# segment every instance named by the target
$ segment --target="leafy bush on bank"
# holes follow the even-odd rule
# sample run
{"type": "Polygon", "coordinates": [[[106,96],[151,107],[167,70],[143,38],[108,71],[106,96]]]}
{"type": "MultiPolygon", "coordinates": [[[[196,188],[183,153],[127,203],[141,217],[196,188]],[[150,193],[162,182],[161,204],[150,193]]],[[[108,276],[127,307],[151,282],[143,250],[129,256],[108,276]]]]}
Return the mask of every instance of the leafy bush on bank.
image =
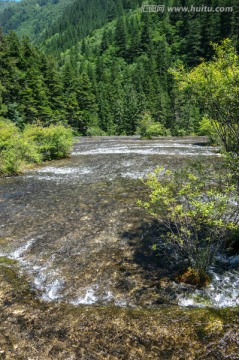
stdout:
{"type": "MultiPolygon", "coordinates": [[[[208,136],[210,144],[216,145],[220,144],[220,140],[218,135],[213,124],[213,120],[210,119],[206,116],[205,115],[199,123],[198,135],[203,136],[208,136]]],[[[214,124],[216,123],[214,120],[214,124]]]]}
{"type": "Polygon", "coordinates": [[[93,127],[89,127],[86,132],[86,135],[91,137],[94,136],[107,136],[107,133],[105,132],[97,126],[91,126],[93,127]]]}
{"type": "Polygon", "coordinates": [[[168,136],[170,135],[170,131],[169,130],[165,128],[163,124],[154,122],[150,114],[148,113],[144,113],[138,127],[137,132],[140,135],[141,139],[152,139],[152,137],[163,136],[168,136]]]}
{"type": "Polygon", "coordinates": [[[41,161],[63,158],[68,156],[71,148],[73,137],[71,129],[60,126],[52,126],[45,128],[35,125],[29,125],[21,132],[13,122],[0,117],[0,175],[15,175],[23,171],[23,169],[31,165],[43,163],[41,161]]]}
{"type": "Polygon", "coordinates": [[[46,128],[41,127],[36,125],[29,125],[25,127],[23,133],[23,137],[29,139],[27,140],[36,144],[37,148],[41,155],[43,161],[47,160],[51,160],[63,158],[69,156],[69,152],[72,144],[73,139],[72,130],[61,125],[56,126],[52,125],[46,128]]]}

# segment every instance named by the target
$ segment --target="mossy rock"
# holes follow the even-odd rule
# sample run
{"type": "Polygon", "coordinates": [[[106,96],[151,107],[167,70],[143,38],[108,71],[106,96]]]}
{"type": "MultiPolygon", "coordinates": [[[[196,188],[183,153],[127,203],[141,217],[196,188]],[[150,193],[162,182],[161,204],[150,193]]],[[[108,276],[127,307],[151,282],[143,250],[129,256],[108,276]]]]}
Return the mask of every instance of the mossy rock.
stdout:
{"type": "Polygon", "coordinates": [[[192,285],[200,288],[203,287],[208,286],[211,282],[211,280],[209,276],[204,272],[199,272],[192,268],[189,268],[181,274],[176,277],[176,279],[177,281],[192,285]]]}

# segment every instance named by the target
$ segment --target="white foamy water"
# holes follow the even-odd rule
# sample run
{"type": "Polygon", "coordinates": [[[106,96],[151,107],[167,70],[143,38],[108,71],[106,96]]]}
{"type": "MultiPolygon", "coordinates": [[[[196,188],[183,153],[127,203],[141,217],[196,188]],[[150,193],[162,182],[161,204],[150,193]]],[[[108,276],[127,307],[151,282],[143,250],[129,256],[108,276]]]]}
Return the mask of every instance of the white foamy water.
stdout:
{"type": "Polygon", "coordinates": [[[153,172],[154,168],[151,169],[150,169],[143,171],[136,171],[132,172],[128,171],[125,172],[120,174],[122,176],[120,177],[127,178],[136,179],[140,179],[144,177],[148,174],[152,172],[153,172]]]}
{"type": "Polygon", "coordinates": [[[5,257],[22,262],[24,262],[24,253],[30,248],[33,243],[35,243],[36,239],[37,238],[33,238],[29,240],[26,243],[12,251],[13,252],[0,252],[0,257],[5,257]]]}
{"type": "Polygon", "coordinates": [[[111,291],[108,290],[108,291],[100,295],[99,294],[99,285],[97,284],[85,289],[85,294],[80,296],[75,299],[70,301],[71,304],[74,305],[90,305],[95,304],[100,301],[107,302],[114,299],[114,297],[111,291]]]}
{"type": "Polygon", "coordinates": [[[41,297],[43,300],[47,301],[58,300],[62,298],[63,296],[62,294],[61,296],[61,291],[64,285],[64,281],[60,279],[55,279],[57,280],[52,280],[44,286],[44,291],[41,297]]]}
{"type": "Polygon", "coordinates": [[[48,166],[37,170],[33,170],[32,173],[30,172],[24,177],[28,178],[32,178],[41,180],[61,182],[63,180],[74,179],[76,180],[81,177],[92,173],[92,169],[87,167],[62,167],[52,166],[48,166]]]}
{"type": "Polygon", "coordinates": [[[51,261],[43,266],[33,266],[32,269],[29,269],[32,274],[33,274],[34,278],[34,286],[38,291],[39,289],[41,293],[40,297],[44,300],[48,301],[53,300],[58,300],[62,298],[62,291],[65,283],[64,279],[60,277],[57,271],[51,269],[51,261]]]}
{"type": "Polygon", "coordinates": [[[32,238],[23,245],[13,251],[9,253],[0,253],[0,257],[6,257],[20,262],[23,267],[21,268],[25,270],[33,276],[33,284],[36,289],[41,291],[41,298],[45,300],[57,300],[62,298],[61,291],[64,285],[64,280],[60,278],[58,274],[55,270],[51,270],[51,261],[54,257],[54,254],[51,258],[47,264],[40,266],[35,264],[31,261],[27,259],[26,253],[30,248],[40,237],[36,238],[32,238]]]}
{"type": "MultiPolygon", "coordinates": [[[[222,308],[239,306],[239,255],[228,258],[221,258],[222,262],[226,262],[235,268],[218,274],[215,270],[211,270],[212,283],[207,288],[193,291],[195,292],[185,295],[178,295],[178,306],[211,307],[222,308]]],[[[53,269],[54,253],[48,261],[48,262],[42,265],[38,265],[27,259],[27,252],[36,240],[32,238],[23,245],[12,252],[8,254],[0,254],[0,256],[6,256],[12,259],[20,261],[23,267],[33,278],[33,286],[40,292],[39,297],[46,301],[64,301],[65,297],[65,291],[67,288],[67,283],[57,270],[53,269]]],[[[117,306],[127,306],[127,303],[121,299],[116,299],[110,290],[102,290],[97,283],[85,289],[81,289],[79,296],[68,302],[74,305],[91,305],[100,302],[106,303],[111,300],[117,306]]]]}
{"type": "Polygon", "coordinates": [[[98,297],[95,294],[96,289],[92,287],[92,288],[87,289],[85,295],[81,296],[80,296],[76,299],[69,302],[73,305],[91,305],[97,302],[98,301],[98,297]]]}
{"type": "MultiPolygon", "coordinates": [[[[181,295],[178,296],[178,304],[181,306],[186,306],[205,307],[207,306],[219,308],[234,307],[239,305],[239,270],[227,270],[221,274],[211,271],[212,281],[210,285],[202,290],[197,290],[193,293],[189,295],[185,296],[181,295]]],[[[239,264],[239,256],[235,256],[228,261],[232,264],[239,264]]]]}
{"type": "Polygon", "coordinates": [[[89,174],[91,171],[92,170],[88,168],[74,167],[58,167],[48,166],[41,169],[37,170],[38,173],[50,173],[58,175],[59,173],[59,175],[80,174],[89,174]]]}
{"type": "Polygon", "coordinates": [[[104,147],[87,149],[87,150],[77,148],[71,155],[86,155],[123,154],[132,154],[149,155],[153,155],[157,154],[162,155],[168,155],[173,156],[177,155],[196,156],[200,155],[209,156],[222,156],[218,154],[209,147],[203,147],[174,143],[176,144],[161,143],[163,144],[154,144],[146,146],[142,144],[142,146],[139,145],[121,146],[104,147]]]}
{"type": "Polygon", "coordinates": [[[23,254],[28,250],[35,241],[34,237],[33,239],[31,239],[25,244],[15,250],[9,254],[5,254],[4,256],[7,256],[12,259],[17,260],[21,260],[23,258],[23,254]]]}

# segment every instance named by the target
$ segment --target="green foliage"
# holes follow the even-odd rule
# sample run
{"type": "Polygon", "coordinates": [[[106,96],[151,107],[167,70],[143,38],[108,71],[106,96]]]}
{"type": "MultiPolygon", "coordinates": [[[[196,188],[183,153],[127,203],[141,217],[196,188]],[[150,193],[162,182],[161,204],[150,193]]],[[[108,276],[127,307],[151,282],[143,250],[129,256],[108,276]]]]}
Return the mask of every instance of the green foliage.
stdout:
{"type": "Polygon", "coordinates": [[[17,30],[18,34],[22,36],[29,36],[32,40],[36,40],[36,38],[42,36],[46,29],[50,27],[58,18],[65,10],[66,6],[73,2],[75,0],[23,0],[20,2],[10,2],[4,5],[0,3],[0,22],[6,30],[17,30]]]}
{"type": "Polygon", "coordinates": [[[161,136],[165,136],[170,135],[170,131],[165,128],[162,124],[154,122],[152,119],[151,115],[149,113],[145,113],[142,117],[141,122],[140,120],[139,125],[137,131],[140,135],[142,139],[150,139],[153,137],[161,136]]]}
{"type": "Polygon", "coordinates": [[[211,120],[206,116],[205,115],[199,123],[199,125],[198,134],[202,136],[208,136],[209,140],[211,144],[218,144],[219,142],[218,136],[214,126],[213,125],[213,121],[211,120]]]}
{"type": "Polygon", "coordinates": [[[22,133],[17,127],[17,126],[8,120],[1,118],[0,121],[0,175],[15,175],[22,171],[25,168],[33,164],[40,164],[42,161],[56,159],[65,157],[69,155],[70,148],[72,144],[72,133],[71,129],[67,129],[62,126],[54,126],[52,125],[48,128],[44,128],[34,125],[28,125],[22,133]]]}
{"type": "Polygon", "coordinates": [[[29,139],[29,141],[35,143],[41,155],[43,160],[50,160],[63,158],[69,156],[70,147],[71,147],[73,139],[73,135],[72,130],[61,125],[56,126],[52,125],[46,128],[40,126],[34,125],[28,125],[24,130],[23,137],[29,139]]]}
{"type": "Polygon", "coordinates": [[[188,260],[188,265],[200,273],[205,272],[215,259],[218,252],[225,244],[228,232],[238,227],[238,210],[235,204],[239,200],[234,187],[231,183],[231,174],[224,178],[213,172],[208,169],[202,171],[199,166],[189,169],[184,169],[178,172],[174,172],[160,168],[156,169],[154,173],[149,174],[145,184],[149,190],[148,201],[138,203],[143,207],[160,222],[165,226],[166,232],[163,239],[171,247],[177,259],[179,255],[188,260]]]}
{"type": "Polygon", "coordinates": [[[0,150],[4,150],[13,139],[19,135],[19,130],[14,123],[11,122],[7,120],[2,117],[0,117],[0,150]]]}
{"type": "MultiPolygon", "coordinates": [[[[184,12],[159,14],[140,12],[141,0],[28,0],[10,5],[0,15],[0,22],[7,33],[11,29],[16,29],[18,35],[29,35],[32,41],[39,44],[46,54],[53,54],[57,57],[58,65],[51,59],[29,44],[26,39],[19,41],[14,33],[8,33],[7,38],[0,36],[0,114],[10,119],[23,128],[26,123],[33,124],[39,121],[46,126],[53,124],[70,124],[78,134],[86,135],[88,128],[99,127],[110,135],[135,134],[142,113],[150,113],[154,123],[163,125],[152,125],[148,137],[164,133],[164,128],[169,129],[172,135],[191,135],[197,133],[202,115],[206,115],[221,124],[209,111],[205,112],[203,102],[184,96],[175,85],[175,81],[168,70],[181,64],[190,68],[199,64],[202,59],[211,60],[215,50],[210,45],[210,41],[218,42],[226,37],[231,38],[234,45],[238,48],[238,22],[236,18],[239,6],[234,0],[232,13],[184,12]]],[[[191,6],[191,0],[161,0],[167,6],[191,6]]],[[[227,0],[220,0],[220,6],[227,6],[227,0]]],[[[215,0],[211,0],[212,6],[218,6],[215,0]]],[[[236,91],[232,104],[238,96],[236,91]]],[[[225,81],[225,87],[229,86],[229,82],[225,81]]]]}
{"type": "Polygon", "coordinates": [[[228,154],[233,153],[237,158],[239,155],[239,125],[238,121],[239,111],[239,58],[234,48],[229,40],[225,40],[221,45],[214,44],[213,48],[216,54],[213,60],[207,63],[204,62],[192,70],[187,74],[184,72],[176,72],[175,74],[182,90],[188,95],[192,96],[198,104],[203,112],[211,119],[214,129],[228,154]]]}
{"type": "Polygon", "coordinates": [[[105,136],[107,135],[103,130],[98,127],[89,127],[86,132],[86,135],[89,136],[105,136]]]}
{"type": "Polygon", "coordinates": [[[62,88],[59,73],[53,60],[45,56],[37,49],[31,46],[28,40],[19,41],[15,34],[11,32],[7,36],[3,36],[0,31],[0,76],[1,80],[0,87],[0,114],[16,123],[22,129],[26,123],[34,123],[40,121],[45,125],[49,125],[52,123],[64,122],[65,110],[65,106],[62,95],[62,88]]]}
{"type": "Polygon", "coordinates": [[[0,175],[14,175],[22,171],[24,167],[28,164],[35,163],[39,164],[42,160],[41,154],[39,152],[35,143],[29,139],[24,136],[15,125],[8,120],[2,118],[0,121],[0,175]]]}
{"type": "Polygon", "coordinates": [[[170,135],[170,131],[165,128],[162,124],[158,123],[154,123],[150,125],[146,131],[146,137],[149,138],[160,136],[168,136],[170,135]]]}

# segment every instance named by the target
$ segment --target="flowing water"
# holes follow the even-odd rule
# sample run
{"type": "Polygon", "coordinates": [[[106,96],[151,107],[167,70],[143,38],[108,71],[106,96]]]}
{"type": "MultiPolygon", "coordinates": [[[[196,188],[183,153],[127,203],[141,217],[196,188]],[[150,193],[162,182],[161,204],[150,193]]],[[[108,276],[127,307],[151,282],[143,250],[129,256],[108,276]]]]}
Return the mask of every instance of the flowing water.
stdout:
{"type": "Polygon", "coordinates": [[[220,162],[220,155],[217,148],[206,146],[201,138],[174,138],[145,141],[140,140],[136,137],[104,137],[102,138],[81,138],[76,142],[70,159],[56,161],[17,177],[0,179],[0,256],[17,260],[19,271],[27,275],[32,287],[36,290],[38,296],[47,301],[61,301],[73,304],[111,304],[119,306],[154,306],[160,303],[201,306],[233,306],[239,304],[238,277],[238,258],[228,259],[228,268],[224,272],[212,269],[213,283],[205,290],[197,291],[168,280],[168,271],[160,259],[155,260],[150,248],[158,233],[153,221],[144,211],[137,206],[137,199],[143,195],[145,190],[140,179],[156,167],[162,165],[174,169],[194,161],[198,161],[209,164],[220,162]]]}

